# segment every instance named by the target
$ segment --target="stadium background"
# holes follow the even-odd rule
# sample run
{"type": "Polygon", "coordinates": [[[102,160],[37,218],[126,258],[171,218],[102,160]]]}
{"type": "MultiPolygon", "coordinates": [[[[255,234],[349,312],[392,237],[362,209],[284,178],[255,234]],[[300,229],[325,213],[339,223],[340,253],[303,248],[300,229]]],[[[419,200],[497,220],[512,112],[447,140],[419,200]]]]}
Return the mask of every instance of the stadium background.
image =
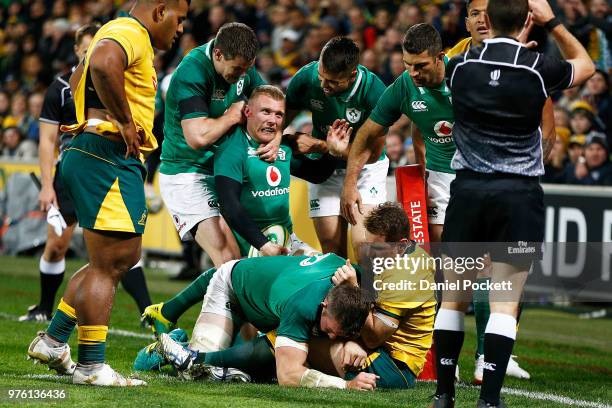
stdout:
{"type": "MultiPolygon", "coordinates": [[[[193,0],[185,34],[171,51],[155,56],[160,85],[189,50],[211,38],[222,24],[231,21],[244,22],[255,29],[261,44],[257,62],[258,70],[268,82],[284,87],[299,67],[317,58],[323,44],[335,34],[349,35],[362,49],[361,63],[378,74],[387,85],[403,72],[400,47],[403,31],[417,22],[430,22],[441,32],[445,47],[450,47],[465,36],[465,1],[283,0],[247,0],[205,1],[193,0]]],[[[0,0],[0,210],[6,224],[0,231],[0,239],[7,237],[6,203],[19,197],[8,197],[5,187],[13,174],[37,171],[38,119],[45,90],[55,75],[67,72],[76,62],[72,51],[74,31],[83,24],[93,21],[104,23],[130,8],[130,2],[108,0],[92,1],[22,1],[0,0]]],[[[610,204],[612,177],[573,177],[574,165],[583,154],[587,138],[597,132],[607,146],[611,143],[612,98],[610,94],[608,73],[612,67],[611,49],[612,19],[610,2],[605,0],[552,0],[556,12],[585,46],[601,71],[583,87],[554,96],[558,142],[547,165],[546,185],[548,214],[547,224],[550,240],[612,241],[612,212],[610,204]]],[[[608,385],[611,377],[609,347],[612,334],[609,321],[580,321],[572,314],[546,310],[529,310],[525,317],[518,351],[540,379],[528,386],[515,380],[507,384],[515,389],[571,396],[573,406],[603,406],[612,402],[608,385]]],[[[36,383],[49,388],[50,382],[44,378],[22,379],[21,374],[32,370],[14,356],[23,356],[23,332],[28,339],[33,329],[12,321],[37,295],[37,258],[2,258],[0,270],[4,282],[0,291],[0,319],[6,330],[2,335],[5,347],[0,356],[12,361],[0,385],[36,383]]],[[[284,399],[285,403],[354,405],[363,402],[357,397],[331,397],[309,391],[299,397],[290,391],[248,388],[235,392],[237,400],[232,400],[232,391],[206,389],[219,398],[227,398],[226,404],[239,405],[241,395],[267,395],[270,400],[284,399]]],[[[143,246],[151,252],[176,254],[181,250],[170,217],[164,210],[149,218],[143,246]]],[[[389,130],[386,147],[393,167],[414,162],[409,120],[404,117],[389,130]]],[[[298,235],[316,246],[316,238],[307,214],[306,184],[294,179],[291,192],[291,207],[298,235]]],[[[135,336],[115,333],[122,342],[111,342],[110,360],[126,357],[117,367],[128,371],[132,352],[142,345],[145,331],[135,336]]],[[[147,272],[153,297],[160,299],[179,290],[183,285],[167,282],[167,276],[158,269],[147,272]]],[[[120,330],[135,330],[134,306],[124,293],[119,293],[117,308],[131,313],[113,315],[113,325],[120,330]]],[[[519,391],[515,406],[559,406],[548,397],[522,396],[519,391]]],[[[21,204],[24,216],[36,220],[45,227],[34,198],[21,204]]],[[[399,401],[413,407],[397,392],[368,400],[375,407],[399,401]]],[[[557,53],[543,31],[535,29],[532,36],[544,52],[557,53]]],[[[311,125],[308,116],[299,116],[293,124],[297,130],[308,131],[311,125]]],[[[424,402],[432,390],[420,387],[415,392],[415,398],[424,402]]],[[[462,355],[462,371],[469,377],[471,356],[462,355]]],[[[45,244],[39,240],[28,239],[24,253],[45,244]]],[[[153,392],[146,398],[154,406],[166,395],[153,392]]],[[[83,399],[98,403],[108,397],[98,393],[83,399]]],[[[609,280],[601,279],[602,291],[611,293],[609,280]]],[[[610,169],[609,148],[602,168],[610,169]]],[[[192,323],[195,316],[188,315],[184,324],[192,323]]],[[[188,390],[177,383],[170,383],[179,390],[188,390]]],[[[395,186],[391,172],[388,185],[395,186]]],[[[76,270],[77,263],[69,265],[68,270],[76,270]]],[[[473,334],[465,341],[473,345],[473,334]]]]}

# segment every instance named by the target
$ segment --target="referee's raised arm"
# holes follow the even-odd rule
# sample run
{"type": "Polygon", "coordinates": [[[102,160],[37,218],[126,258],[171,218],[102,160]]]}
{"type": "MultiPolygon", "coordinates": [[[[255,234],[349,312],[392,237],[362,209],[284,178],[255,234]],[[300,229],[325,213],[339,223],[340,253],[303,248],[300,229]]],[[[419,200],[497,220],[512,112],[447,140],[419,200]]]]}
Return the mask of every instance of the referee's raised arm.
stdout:
{"type": "Polygon", "coordinates": [[[544,26],[551,34],[554,40],[558,46],[564,59],[572,64],[574,68],[574,74],[571,86],[580,85],[590,78],[595,72],[595,66],[593,62],[585,49],[577,39],[566,29],[558,18],[554,14],[547,0],[529,0],[529,6],[535,23],[544,26]]]}

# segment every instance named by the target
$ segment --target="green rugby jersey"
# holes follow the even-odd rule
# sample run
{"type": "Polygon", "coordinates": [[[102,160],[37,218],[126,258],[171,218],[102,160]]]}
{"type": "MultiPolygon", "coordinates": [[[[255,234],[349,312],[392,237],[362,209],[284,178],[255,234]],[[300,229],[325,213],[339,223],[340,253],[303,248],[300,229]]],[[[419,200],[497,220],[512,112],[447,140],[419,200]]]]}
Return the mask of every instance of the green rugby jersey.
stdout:
{"type": "MultiPolygon", "coordinates": [[[[322,140],[326,139],[328,129],[336,119],[346,119],[353,128],[351,141],[376,105],[385,88],[383,83],[378,76],[362,66],[358,66],[355,82],[348,90],[341,94],[333,96],[326,96],[322,89],[318,74],[319,61],[314,61],[301,68],[293,77],[288,86],[286,98],[287,109],[298,110],[307,110],[312,113],[313,129],[312,136],[322,140]]],[[[383,154],[380,159],[385,159],[383,154]]]]}
{"type": "Polygon", "coordinates": [[[436,88],[416,87],[409,74],[406,70],[396,81],[386,89],[369,118],[383,127],[389,127],[404,114],[412,120],[423,136],[426,149],[426,168],[430,170],[447,173],[454,173],[450,166],[456,147],[452,135],[452,130],[454,123],[454,116],[451,97],[451,92],[444,81],[436,88]]]}
{"type": "Polygon", "coordinates": [[[301,256],[286,256],[251,258],[240,260],[234,267],[232,273],[232,285],[241,310],[247,320],[264,333],[277,328],[277,336],[287,337],[297,342],[306,343],[312,334],[314,329],[318,331],[319,306],[333,285],[331,279],[338,267],[343,266],[347,260],[331,253],[311,257],[301,256]]]}
{"type": "Polygon", "coordinates": [[[212,59],[213,45],[214,40],[194,49],[183,59],[174,72],[167,92],[164,129],[164,140],[162,146],[160,172],[169,175],[181,173],[192,173],[213,174],[213,156],[222,139],[208,147],[195,150],[188,145],[183,134],[181,124],[181,120],[203,117],[218,118],[230,107],[232,103],[240,101],[244,96],[248,97],[254,88],[264,83],[254,67],[250,68],[244,76],[235,84],[229,84],[215,71],[212,59]]]}
{"type": "Polygon", "coordinates": [[[228,177],[242,184],[240,202],[260,229],[276,224],[284,226],[291,232],[292,226],[289,208],[290,165],[292,154],[291,148],[281,144],[276,161],[272,164],[260,159],[256,153],[259,143],[247,134],[244,127],[240,126],[235,128],[233,132],[227,135],[225,140],[218,149],[214,157],[214,175],[228,177]]]}

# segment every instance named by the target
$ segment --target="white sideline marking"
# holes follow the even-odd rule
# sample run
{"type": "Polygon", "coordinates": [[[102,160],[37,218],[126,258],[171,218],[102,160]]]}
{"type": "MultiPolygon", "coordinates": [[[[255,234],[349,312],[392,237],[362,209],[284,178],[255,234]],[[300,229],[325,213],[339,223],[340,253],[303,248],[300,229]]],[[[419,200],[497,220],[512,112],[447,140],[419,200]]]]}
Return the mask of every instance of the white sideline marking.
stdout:
{"type": "MultiPolygon", "coordinates": [[[[109,328],[108,333],[111,334],[126,337],[138,338],[150,340],[154,340],[153,334],[149,334],[134,332],[126,330],[109,328]]],[[[18,316],[13,315],[2,312],[0,312],[0,318],[16,321],[18,320],[18,316]]]]}
{"type": "Polygon", "coordinates": [[[572,406],[591,408],[612,408],[612,406],[603,403],[572,399],[572,398],[551,394],[539,392],[529,391],[519,389],[502,387],[502,393],[518,396],[526,397],[532,399],[555,402],[572,406]]]}
{"type": "MultiPolygon", "coordinates": [[[[572,406],[588,408],[612,408],[612,405],[602,403],[583,400],[578,400],[558,395],[540,392],[530,391],[520,389],[503,387],[502,393],[512,395],[525,397],[534,400],[549,401],[572,406]]],[[[144,334],[120,329],[109,329],[109,334],[127,337],[140,338],[150,340],[154,339],[153,335],[144,334]]],[[[39,375],[35,374],[28,374],[21,377],[40,379],[49,379],[47,378],[57,379],[58,375],[46,374],[39,375]]],[[[18,316],[0,312],[0,317],[9,320],[18,320],[18,316]]],[[[471,385],[459,383],[458,386],[465,388],[477,388],[471,385]]],[[[432,381],[422,381],[425,382],[434,382],[432,381]]]]}

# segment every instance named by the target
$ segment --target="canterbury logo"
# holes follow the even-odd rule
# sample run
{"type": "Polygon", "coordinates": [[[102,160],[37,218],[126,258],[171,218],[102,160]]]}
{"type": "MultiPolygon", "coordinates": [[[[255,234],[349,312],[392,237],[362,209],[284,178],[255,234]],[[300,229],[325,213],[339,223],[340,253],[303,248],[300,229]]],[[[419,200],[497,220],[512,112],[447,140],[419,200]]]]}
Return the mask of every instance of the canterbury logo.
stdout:
{"type": "Polygon", "coordinates": [[[411,104],[412,109],[415,111],[423,111],[427,110],[427,106],[425,102],[423,101],[413,101],[411,104]]]}
{"type": "Polygon", "coordinates": [[[496,364],[494,363],[484,362],[484,364],[483,369],[491,371],[495,371],[496,369],[496,364]]]}
{"type": "Polygon", "coordinates": [[[442,358],[441,360],[440,358],[440,364],[446,366],[451,366],[455,364],[453,359],[442,358]]]}

